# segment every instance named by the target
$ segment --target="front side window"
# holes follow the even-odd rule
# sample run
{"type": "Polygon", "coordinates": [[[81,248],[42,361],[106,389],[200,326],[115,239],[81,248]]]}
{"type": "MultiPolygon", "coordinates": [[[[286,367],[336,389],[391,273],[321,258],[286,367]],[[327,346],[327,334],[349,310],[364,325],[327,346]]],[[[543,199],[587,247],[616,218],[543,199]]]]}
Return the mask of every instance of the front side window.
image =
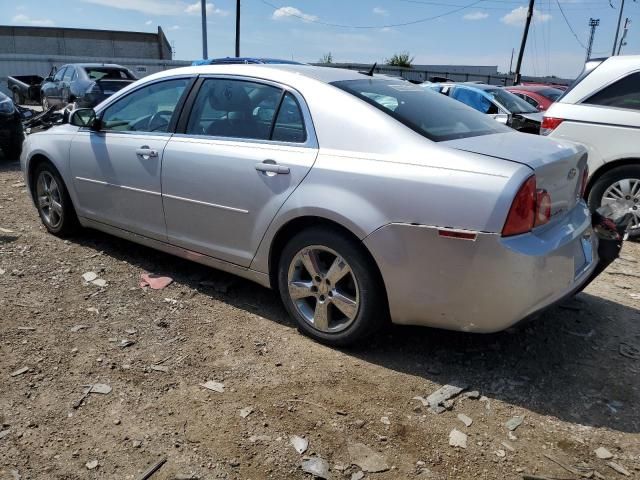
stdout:
{"type": "Polygon", "coordinates": [[[199,91],[187,124],[186,134],[259,140],[273,140],[289,142],[305,142],[305,131],[299,107],[294,97],[289,93],[284,94],[282,89],[269,85],[249,81],[211,78],[204,81],[199,91]]]}
{"type": "Polygon", "coordinates": [[[53,79],[55,80],[53,81],[61,81],[67,69],[68,68],[64,67],[59,70],[56,73],[53,79]]]}
{"type": "Polygon", "coordinates": [[[640,73],[634,73],[624,78],[619,80],[588,98],[584,103],[589,104],[636,110],[640,110],[640,73]]]}
{"type": "Polygon", "coordinates": [[[103,130],[122,131],[153,132],[167,132],[174,112],[190,80],[183,78],[160,82],[145,86],[116,101],[105,110],[101,118],[103,130]]]}
{"type": "Polygon", "coordinates": [[[372,79],[364,79],[333,82],[332,85],[351,94],[384,112],[418,133],[434,141],[443,141],[461,138],[507,132],[512,131],[507,127],[457,101],[442,95],[435,95],[419,86],[394,80],[372,79]]]}
{"type": "Polygon", "coordinates": [[[498,108],[486,97],[482,93],[478,91],[463,87],[456,87],[450,95],[453,98],[485,114],[498,114],[498,108]]]}
{"type": "Polygon", "coordinates": [[[537,113],[537,109],[533,107],[528,103],[507,90],[495,88],[496,89],[486,89],[485,92],[491,97],[508,110],[508,112],[516,114],[527,113],[537,113]]]}
{"type": "Polygon", "coordinates": [[[63,81],[68,82],[72,80],[74,76],[75,72],[75,68],[73,67],[68,67],[65,72],[63,77],[63,81]]]}

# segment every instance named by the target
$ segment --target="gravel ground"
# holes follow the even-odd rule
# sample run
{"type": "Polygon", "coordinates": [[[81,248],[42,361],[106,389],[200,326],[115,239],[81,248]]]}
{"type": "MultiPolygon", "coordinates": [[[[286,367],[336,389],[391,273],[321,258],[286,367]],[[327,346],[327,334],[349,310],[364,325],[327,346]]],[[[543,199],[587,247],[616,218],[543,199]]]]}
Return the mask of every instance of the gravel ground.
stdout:
{"type": "Polygon", "coordinates": [[[640,268],[640,244],[626,243],[622,257],[582,294],[524,326],[496,335],[474,335],[421,328],[391,327],[358,349],[338,350],[324,347],[298,334],[274,293],[249,282],[94,231],[63,240],[47,234],[29,200],[16,161],[0,161],[0,479],[75,479],[98,478],[141,479],[150,467],[167,458],[151,479],[201,478],[258,479],[312,478],[300,467],[305,459],[325,459],[332,479],[368,478],[487,479],[521,479],[528,475],[551,478],[640,478],[640,268]],[[431,413],[415,396],[426,397],[442,386],[451,383],[468,387],[440,414],[431,413]],[[148,272],[170,275],[175,281],[164,290],[146,290],[139,287],[140,274],[148,272]],[[301,454],[289,443],[292,434],[308,439],[308,449],[301,454]],[[86,393],[85,385],[107,384],[109,393],[86,393]],[[95,272],[105,287],[82,281],[85,272],[95,272]],[[225,384],[221,393],[199,386],[208,380],[225,384]],[[524,420],[512,433],[504,424],[518,415],[524,420]],[[451,431],[453,439],[466,437],[466,448],[449,446],[451,431]],[[603,446],[612,459],[600,459],[593,451],[603,446]],[[469,427],[457,417],[461,413],[473,420],[469,427]]]}

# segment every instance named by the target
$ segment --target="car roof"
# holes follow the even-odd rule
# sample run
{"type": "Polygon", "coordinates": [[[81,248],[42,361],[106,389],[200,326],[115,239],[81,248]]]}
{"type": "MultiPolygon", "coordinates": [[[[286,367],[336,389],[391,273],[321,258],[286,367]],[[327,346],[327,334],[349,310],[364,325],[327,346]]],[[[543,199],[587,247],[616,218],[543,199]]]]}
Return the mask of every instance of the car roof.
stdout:
{"type": "Polygon", "coordinates": [[[122,66],[117,64],[99,63],[69,63],[61,66],[60,68],[70,66],[74,66],[84,68],[106,68],[123,69],[127,69],[122,66]]]}
{"type": "Polygon", "coordinates": [[[194,61],[194,65],[201,65],[232,64],[285,64],[300,65],[302,63],[291,60],[269,58],[253,57],[223,57],[225,58],[205,59],[194,61]]]}
{"type": "Polygon", "coordinates": [[[468,88],[474,88],[480,90],[485,90],[498,89],[503,87],[496,85],[483,84],[471,82],[436,82],[438,83],[433,83],[429,86],[464,86],[468,88]]]}
{"type": "Polygon", "coordinates": [[[550,85],[519,85],[515,86],[510,86],[505,88],[508,90],[523,91],[528,92],[537,93],[544,90],[554,89],[559,91],[561,91],[554,86],[550,85]]]}

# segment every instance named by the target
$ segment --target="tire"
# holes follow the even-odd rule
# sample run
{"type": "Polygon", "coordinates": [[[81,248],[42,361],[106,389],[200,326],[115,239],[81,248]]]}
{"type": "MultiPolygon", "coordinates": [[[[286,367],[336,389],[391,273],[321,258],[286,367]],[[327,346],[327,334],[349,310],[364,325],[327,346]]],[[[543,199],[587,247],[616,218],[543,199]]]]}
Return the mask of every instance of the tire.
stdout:
{"type": "Polygon", "coordinates": [[[48,110],[50,107],[49,101],[48,100],[46,96],[42,95],[41,101],[42,109],[43,107],[43,112],[48,110]]]}
{"type": "Polygon", "coordinates": [[[290,239],[283,249],[278,266],[278,287],[284,305],[302,333],[322,343],[336,347],[348,346],[364,339],[379,329],[389,317],[385,290],[377,269],[361,245],[337,229],[314,227],[302,231],[290,239]],[[294,299],[292,291],[301,296],[294,299]]]}
{"type": "Polygon", "coordinates": [[[34,172],[32,190],[34,197],[36,206],[42,222],[49,232],[54,235],[62,237],[70,235],[77,231],[79,224],[76,213],[65,185],[56,169],[49,163],[43,163],[38,166],[34,172]]]}
{"type": "Polygon", "coordinates": [[[615,168],[607,172],[597,179],[590,190],[588,198],[588,204],[591,211],[595,211],[602,205],[605,194],[610,198],[615,198],[620,197],[619,201],[624,203],[629,208],[629,212],[635,215],[635,221],[633,225],[629,230],[629,236],[633,238],[640,238],[640,164],[638,165],[627,165],[615,168]],[[610,188],[623,180],[630,180],[630,190],[627,194],[623,196],[609,190],[610,188]]]}

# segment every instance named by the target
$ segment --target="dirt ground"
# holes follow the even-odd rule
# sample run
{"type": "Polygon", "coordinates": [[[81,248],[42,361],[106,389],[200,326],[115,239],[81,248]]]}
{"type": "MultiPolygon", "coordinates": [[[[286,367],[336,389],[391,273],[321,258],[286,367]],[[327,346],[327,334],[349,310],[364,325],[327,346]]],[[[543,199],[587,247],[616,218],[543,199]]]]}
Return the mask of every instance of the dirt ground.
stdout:
{"type": "MultiPolygon", "coordinates": [[[[421,328],[390,327],[363,347],[343,351],[324,347],[298,334],[273,292],[243,280],[91,230],[65,241],[47,234],[26,194],[18,163],[0,160],[0,479],[141,479],[150,467],[167,458],[151,479],[310,479],[301,466],[304,459],[320,457],[328,462],[331,479],[358,479],[363,466],[380,473],[364,472],[366,479],[521,479],[529,475],[550,478],[640,478],[640,243],[626,243],[622,258],[583,293],[564,305],[550,310],[533,323],[496,335],[474,335],[421,328]],[[425,397],[450,382],[464,383],[482,397],[460,395],[450,411],[435,415],[412,397],[425,397]],[[175,282],[163,290],[143,290],[138,283],[144,271],[169,275],[175,282]],[[448,445],[453,428],[467,435],[467,449],[448,445]],[[300,455],[288,441],[295,434],[309,441],[308,450],[300,455]],[[104,384],[112,388],[108,394],[91,393],[82,401],[86,385],[104,384]],[[107,283],[104,287],[82,281],[85,272],[94,272],[107,283]],[[511,433],[504,424],[515,416],[524,416],[524,422],[511,433]],[[356,444],[364,444],[375,452],[364,464],[356,444]],[[222,394],[199,385],[211,380],[225,384],[222,394]],[[613,458],[600,460],[593,451],[604,446],[613,458]],[[474,421],[468,428],[457,416],[464,413],[474,421]]],[[[497,303],[505,292],[494,292],[497,303]]]]}

